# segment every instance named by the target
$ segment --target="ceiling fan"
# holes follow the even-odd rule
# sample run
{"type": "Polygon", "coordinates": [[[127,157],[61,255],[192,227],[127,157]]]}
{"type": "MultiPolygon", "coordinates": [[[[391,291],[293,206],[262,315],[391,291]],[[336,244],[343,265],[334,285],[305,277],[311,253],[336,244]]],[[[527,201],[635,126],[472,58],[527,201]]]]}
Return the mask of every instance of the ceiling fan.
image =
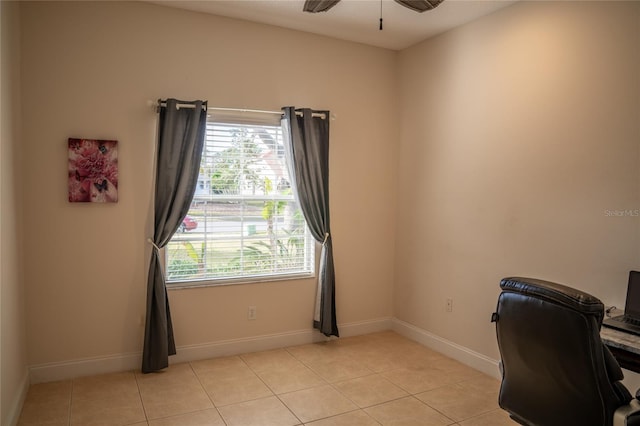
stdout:
{"type": "MultiPolygon", "coordinates": [[[[438,6],[443,0],[394,0],[399,4],[407,8],[420,13],[431,10],[438,6]]],[[[306,0],[303,9],[303,11],[312,13],[325,12],[327,11],[337,4],[341,0],[306,0]]]]}

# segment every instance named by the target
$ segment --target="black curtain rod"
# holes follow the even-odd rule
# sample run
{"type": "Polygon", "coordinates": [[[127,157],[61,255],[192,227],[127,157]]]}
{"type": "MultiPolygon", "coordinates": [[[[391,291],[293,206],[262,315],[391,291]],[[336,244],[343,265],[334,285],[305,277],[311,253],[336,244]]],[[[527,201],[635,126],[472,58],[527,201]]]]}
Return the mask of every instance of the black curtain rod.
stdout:
{"type": "MultiPolygon", "coordinates": [[[[185,102],[181,101],[176,104],[177,109],[184,108],[196,108],[196,106],[195,102],[185,102]]],[[[158,99],[157,103],[157,107],[156,109],[158,113],[162,107],[167,107],[166,100],[164,100],[158,99]]],[[[202,103],[202,107],[206,112],[207,110],[207,101],[203,101],[202,103]]]]}
{"type": "MultiPolygon", "coordinates": [[[[211,110],[226,111],[232,111],[241,113],[244,112],[251,113],[255,113],[274,114],[283,115],[282,111],[271,111],[263,110],[243,109],[234,108],[214,107],[208,107],[206,101],[203,104],[205,111],[211,110]]],[[[193,103],[185,102],[181,102],[176,105],[178,109],[181,108],[194,108],[197,106],[193,103]]],[[[166,107],[166,101],[159,99],[157,102],[157,107],[156,109],[158,113],[161,107],[166,107]]],[[[318,117],[326,119],[326,114],[322,113],[315,113],[315,112],[311,114],[314,117],[318,117]]],[[[302,116],[301,112],[296,111],[296,116],[302,116]]],[[[334,121],[335,117],[332,113],[330,119],[334,121]]]]}

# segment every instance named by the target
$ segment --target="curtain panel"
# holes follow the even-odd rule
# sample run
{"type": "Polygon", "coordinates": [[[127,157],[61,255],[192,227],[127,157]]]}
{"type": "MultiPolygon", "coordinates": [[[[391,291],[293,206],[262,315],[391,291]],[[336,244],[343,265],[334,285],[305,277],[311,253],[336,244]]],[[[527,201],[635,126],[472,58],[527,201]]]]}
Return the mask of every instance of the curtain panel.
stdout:
{"type": "Polygon", "coordinates": [[[154,208],[154,237],[152,241],[153,247],[149,270],[147,288],[147,305],[142,367],[143,374],[168,368],[168,357],[176,352],[165,279],[160,260],[160,249],[166,246],[188,212],[196,187],[206,129],[206,101],[185,102],[174,99],[169,99],[160,104],[157,148],[154,208]]]}
{"type": "Polygon", "coordinates": [[[339,336],[336,318],[335,299],[335,275],[330,224],[329,201],[329,125],[330,115],[329,111],[314,111],[307,108],[283,107],[282,125],[285,144],[285,153],[289,157],[287,162],[291,178],[291,185],[297,198],[306,221],[315,240],[322,243],[314,320],[314,327],[327,336],[339,336]]]}

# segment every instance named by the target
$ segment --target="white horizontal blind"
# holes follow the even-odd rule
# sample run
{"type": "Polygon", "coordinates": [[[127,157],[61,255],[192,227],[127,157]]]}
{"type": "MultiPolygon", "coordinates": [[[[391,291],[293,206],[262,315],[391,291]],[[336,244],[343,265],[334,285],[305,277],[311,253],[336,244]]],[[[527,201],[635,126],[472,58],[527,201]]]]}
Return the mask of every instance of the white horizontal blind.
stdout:
{"type": "Polygon", "coordinates": [[[209,119],[196,191],[188,216],[165,250],[167,283],[178,283],[211,281],[221,283],[238,281],[242,282],[310,275],[314,274],[314,239],[310,236],[302,214],[292,192],[278,116],[249,117],[240,113],[236,118],[228,113],[222,115],[215,113],[209,119]]]}

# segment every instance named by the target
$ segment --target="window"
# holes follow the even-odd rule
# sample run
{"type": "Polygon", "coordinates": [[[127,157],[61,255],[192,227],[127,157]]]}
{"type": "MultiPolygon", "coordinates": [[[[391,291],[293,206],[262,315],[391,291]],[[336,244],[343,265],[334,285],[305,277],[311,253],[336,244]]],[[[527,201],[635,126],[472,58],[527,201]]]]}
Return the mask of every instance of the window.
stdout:
{"type": "Polygon", "coordinates": [[[314,275],[314,254],[315,242],[309,233],[301,211],[293,195],[286,161],[279,115],[259,113],[210,112],[199,175],[194,198],[187,216],[165,250],[165,263],[167,282],[171,285],[221,284],[290,278],[314,275]]]}

